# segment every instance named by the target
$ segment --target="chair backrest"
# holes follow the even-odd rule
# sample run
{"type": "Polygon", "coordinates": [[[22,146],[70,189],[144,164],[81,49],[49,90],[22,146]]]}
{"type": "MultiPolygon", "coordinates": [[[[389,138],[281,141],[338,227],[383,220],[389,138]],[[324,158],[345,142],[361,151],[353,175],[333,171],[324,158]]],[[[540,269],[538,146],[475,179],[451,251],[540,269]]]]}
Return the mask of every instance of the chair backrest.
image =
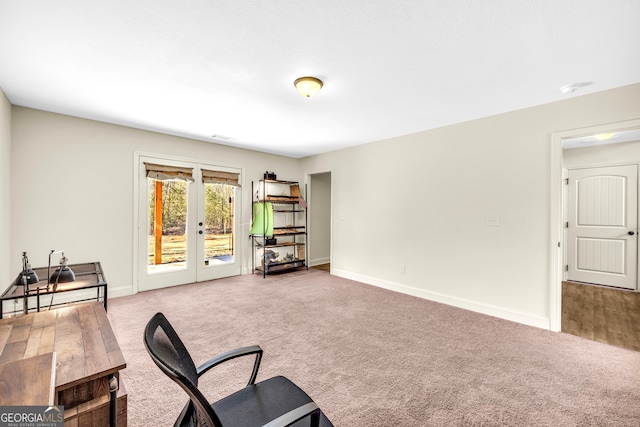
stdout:
{"type": "Polygon", "coordinates": [[[181,386],[188,395],[196,411],[195,417],[199,417],[198,422],[203,421],[209,426],[222,427],[220,421],[207,400],[198,389],[198,378],[196,366],[186,348],[169,322],[162,313],[156,313],[147,324],[144,335],[145,346],[153,361],[164,373],[181,386]]]}

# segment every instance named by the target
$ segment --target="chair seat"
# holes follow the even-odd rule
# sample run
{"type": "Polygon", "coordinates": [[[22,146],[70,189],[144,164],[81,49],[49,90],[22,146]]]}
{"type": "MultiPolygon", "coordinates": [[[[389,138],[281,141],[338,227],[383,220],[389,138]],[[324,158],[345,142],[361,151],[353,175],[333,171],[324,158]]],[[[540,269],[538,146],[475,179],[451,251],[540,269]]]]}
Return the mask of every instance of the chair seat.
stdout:
{"type": "MultiPolygon", "coordinates": [[[[223,425],[238,427],[256,427],[261,426],[287,412],[312,401],[306,393],[292,382],[283,376],[277,376],[244,388],[216,402],[211,405],[223,425]]],[[[291,425],[297,427],[310,426],[310,418],[308,417],[291,425]]],[[[321,412],[320,427],[332,427],[330,422],[321,412]]]]}

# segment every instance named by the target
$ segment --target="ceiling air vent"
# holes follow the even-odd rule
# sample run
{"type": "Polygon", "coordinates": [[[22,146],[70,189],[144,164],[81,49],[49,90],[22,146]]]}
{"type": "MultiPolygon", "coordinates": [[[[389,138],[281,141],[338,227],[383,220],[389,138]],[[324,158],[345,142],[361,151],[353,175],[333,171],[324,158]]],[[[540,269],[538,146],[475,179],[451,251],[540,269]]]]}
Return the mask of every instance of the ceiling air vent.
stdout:
{"type": "Polygon", "coordinates": [[[235,138],[230,137],[228,136],[216,134],[212,134],[214,135],[211,135],[211,138],[216,140],[225,141],[225,142],[234,140],[235,138]]]}

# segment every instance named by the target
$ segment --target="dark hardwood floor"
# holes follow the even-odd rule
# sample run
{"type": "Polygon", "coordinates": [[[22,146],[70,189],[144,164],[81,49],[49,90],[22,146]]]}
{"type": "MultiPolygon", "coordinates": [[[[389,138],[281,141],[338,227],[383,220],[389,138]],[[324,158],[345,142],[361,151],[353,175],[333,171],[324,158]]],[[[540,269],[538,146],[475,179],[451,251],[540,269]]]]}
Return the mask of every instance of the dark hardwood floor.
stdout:
{"type": "Polygon", "coordinates": [[[313,268],[324,271],[329,272],[330,272],[330,263],[326,263],[326,264],[317,265],[312,267],[313,268]]]}
{"type": "Polygon", "coordinates": [[[561,331],[588,339],[624,348],[640,351],[640,292],[574,282],[563,282],[562,289],[562,312],[561,331]]]}

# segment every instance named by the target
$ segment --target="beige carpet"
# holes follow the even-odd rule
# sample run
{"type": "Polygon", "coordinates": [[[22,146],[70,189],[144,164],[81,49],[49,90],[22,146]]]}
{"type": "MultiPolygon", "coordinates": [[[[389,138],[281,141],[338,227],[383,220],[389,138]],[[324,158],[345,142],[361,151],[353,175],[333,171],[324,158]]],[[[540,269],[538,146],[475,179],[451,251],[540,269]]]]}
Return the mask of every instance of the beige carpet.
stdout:
{"type": "MultiPolygon", "coordinates": [[[[545,331],[365,285],[313,269],[277,276],[243,276],[149,292],[109,300],[109,316],[127,361],[127,369],[122,373],[128,392],[129,426],[171,426],[187,398],[180,389],[153,365],[142,344],[142,331],[148,319],[157,311],[164,312],[183,339],[198,364],[217,353],[240,346],[259,344],[266,351],[258,380],[279,374],[289,377],[311,395],[337,427],[406,426],[639,426],[640,418],[640,353],[586,340],[571,335],[545,331]]],[[[216,368],[216,374],[206,376],[202,386],[212,400],[244,384],[250,373],[249,361],[239,361],[232,366],[216,368]]]]}

